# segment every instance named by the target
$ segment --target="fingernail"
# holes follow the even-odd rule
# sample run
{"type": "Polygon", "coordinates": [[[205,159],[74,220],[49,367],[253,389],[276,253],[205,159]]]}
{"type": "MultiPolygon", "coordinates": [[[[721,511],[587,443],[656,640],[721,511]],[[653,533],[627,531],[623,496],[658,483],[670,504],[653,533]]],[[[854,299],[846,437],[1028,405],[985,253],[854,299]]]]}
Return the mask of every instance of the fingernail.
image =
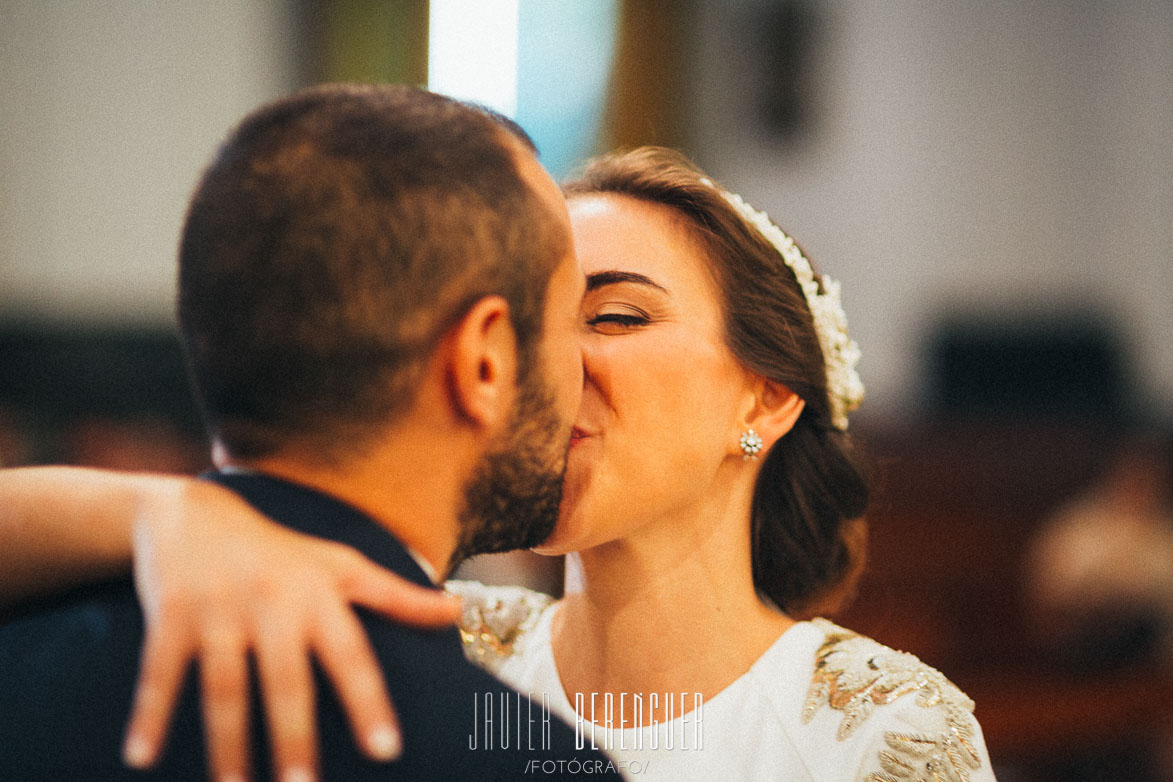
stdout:
{"type": "Polygon", "coordinates": [[[310,769],[303,767],[294,767],[285,770],[282,776],[282,782],[314,782],[314,774],[310,769]]]}
{"type": "Polygon", "coordinates": [[[389,761],[398,758],[401,753],[401,744],[399,734],[390,726],[385,725],[375,729],[369,734],[369,748],[373,755],[381,760],[389,761]]]}
{"type": "Polygon", "coordinates": [[[151,757],[151,747],[141,736],[135,735],[131,735],[125,742],[123,755],[125,763],[134,768],[145,768],[150,763],[151,757]]]}
{"type": "Polygon", "coordinates": [[[245,778],[243,774],[239,772],[230,772],[220,777],[220,782],[245,782],[245,778]]]}

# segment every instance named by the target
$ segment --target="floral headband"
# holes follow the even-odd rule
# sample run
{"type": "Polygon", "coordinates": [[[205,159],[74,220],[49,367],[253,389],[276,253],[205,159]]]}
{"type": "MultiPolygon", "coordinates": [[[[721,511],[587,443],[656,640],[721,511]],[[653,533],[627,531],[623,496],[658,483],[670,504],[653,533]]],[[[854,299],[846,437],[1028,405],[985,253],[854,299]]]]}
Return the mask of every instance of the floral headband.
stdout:
{"type": "Polygon", "coordinates": [[[864,397],[864,386],[855,368],[861,355],[858,345],[848,336],[846,316],[841,304],[839,283],[823,275],[816,278],[810,263],[793,239],[774,224],[766,213],[756,210],[736,194],[723,190],[707,179],[705,183],[717,189],[742,217],[762,235],[776,249],[799,283],[811,314],[824,359],[833,426],[841,430],[847,430],[848,414],[857,409],[864,397]]]}

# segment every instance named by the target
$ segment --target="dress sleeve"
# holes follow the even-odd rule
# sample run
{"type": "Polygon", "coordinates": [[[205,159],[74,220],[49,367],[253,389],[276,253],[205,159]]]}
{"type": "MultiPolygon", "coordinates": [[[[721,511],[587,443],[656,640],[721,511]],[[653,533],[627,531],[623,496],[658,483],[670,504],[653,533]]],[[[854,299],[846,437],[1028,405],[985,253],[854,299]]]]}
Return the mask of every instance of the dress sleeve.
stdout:
{"type": "Polygon", "coordinates": [[[470,661],[492,673],[496,672],[504,663],[523,648],[529,633],[537,623],[543,611],[555,600],[549,595],[518,586],[490,586],[474,581],[462,581],[452,580],[445,583],[445,590],[460,597],[462,601],[462,613],[459,626],[465,654],[470,661]]]}
{"type": "Polygon", "coordinates": [[[857,779],[869,782],[941,781],[946,782],[991,782],[994,778],[978,723],[969,710],[955,711],[943,703],[926,706],[920,703],[918,696],[911,696],[891,705],[872,735],[857,779]]]}
{"type": "Polygon", "coordinates": [[[855,746],[861,763],[852,779],[865,782],[988,782],[994,778],[981,731],[973,715],[974,703],[946,677],[910,654],[900,652],[821,620],[816,620],[827,636],[817,655],[812,682],[802,714],[805,723],[828,708],[838,717],[837,740],[855,746]]]}

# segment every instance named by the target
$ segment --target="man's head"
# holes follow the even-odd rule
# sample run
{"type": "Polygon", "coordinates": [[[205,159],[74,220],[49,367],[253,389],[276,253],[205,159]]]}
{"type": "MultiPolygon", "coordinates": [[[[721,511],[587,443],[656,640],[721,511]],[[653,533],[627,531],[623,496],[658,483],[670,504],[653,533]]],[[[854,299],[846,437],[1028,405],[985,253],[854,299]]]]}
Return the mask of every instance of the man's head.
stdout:
{"type": "MultiPolygon", "coordinates": [[[[546,353],[564,369],[568,346],[549,352],[546,307],[551,279],[572,253],[564,209],[551,200],[552,184],[533,158],[532,144],[517,127],[480,109],[431,93],[407,87],[330,85],[306,90],[260,109],[240,124],[205,174],[190,205],[180,249],[179,316],[196,390],[215,441],[236,460],[257,460],[292,448],[336,464],[359,456],[372,436],[411,408],[428,361],[450,330],[487,297],[504,302],[517,356],[517,383],[529,410],[515,411],[518,424],[546,420],[556,441],[573,413],[551,408],[565,398],[565,369],[553,390],[543,380],[546,353]]],[[[564,467],[564,454],[550,456],[552,444],[536,446],[543,476],[564,467]]],[[[516,455],[516,448],[492,449],[496,468],[516,455]]],[[[521,543],[467,543],[466,550],[525,544],[521,543]]],[[[494,486],[489,505],[504,506],[494,486]]],[[[483,489],[469,488],[470,497],[482,497],[483,489]]]]}

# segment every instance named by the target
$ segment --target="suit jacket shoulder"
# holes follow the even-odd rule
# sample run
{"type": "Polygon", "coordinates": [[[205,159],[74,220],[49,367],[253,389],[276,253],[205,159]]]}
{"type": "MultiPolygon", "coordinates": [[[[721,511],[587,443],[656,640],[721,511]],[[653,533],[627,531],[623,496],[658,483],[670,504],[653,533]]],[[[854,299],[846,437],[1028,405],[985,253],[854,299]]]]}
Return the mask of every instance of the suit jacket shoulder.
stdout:
{"type": "MultiPolygon", "coordinates": [[[[128,770],[120,760],[122,734],[129,713],[143,635],[143,621],[131,582],[122,580],[54,601],[0,627],[0,774],[23,780],[201,780],[207,778],[197,670],[188,672],[160,766],[148,775],[128,770]]],[[[403,758],[392,764],[371,763],[357,750],[343,708],[322,671],[315,665],[322,778],[326,780],[403,779],[522,779],[533,762],[547,763],[541,776],[580,776],[585,767],[606,777],[608,760],[598,753],[576,749],[573,731],[464,659],[457,629],[430,631],[406,628],[360,610],[360,616],[400,718],[404,742],[403,758]]],[[[427,578],[399,543],[372,520],[352,508],[317,492],[262,476],[216,476],[266,514],[295,529],[355,546],[372,560],[417,583],[428,584],[427,578]]],[[[257,779],[271,778],[270,756],[254,677],[252,758],[257,779]]]]}

